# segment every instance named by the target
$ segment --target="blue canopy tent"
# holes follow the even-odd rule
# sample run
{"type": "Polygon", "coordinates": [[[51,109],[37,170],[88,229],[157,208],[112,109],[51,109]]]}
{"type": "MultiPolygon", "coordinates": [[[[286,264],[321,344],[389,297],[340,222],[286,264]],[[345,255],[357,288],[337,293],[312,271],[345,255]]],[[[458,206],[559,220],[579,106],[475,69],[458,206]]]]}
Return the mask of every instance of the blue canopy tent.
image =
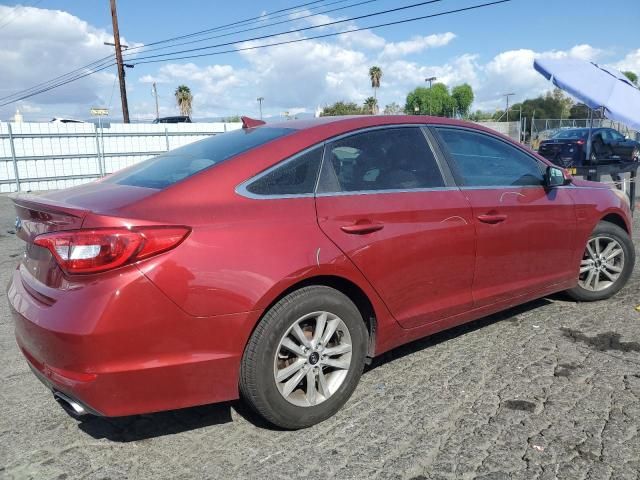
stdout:
{"type": "MultiPolygon", "coordinates": [[[[534,68],[541,74],[555,85],[586,105],[593,110],[601,109],[607,118],[621,122],[634,129],[640,131],[640,91],[627,77],[617,70],[579,59],[566,58],[562,59],[534,59],[534,68]]],[[[591,128],[587,145],[587,159],[589,157],[591,146],[591,128]]]]}

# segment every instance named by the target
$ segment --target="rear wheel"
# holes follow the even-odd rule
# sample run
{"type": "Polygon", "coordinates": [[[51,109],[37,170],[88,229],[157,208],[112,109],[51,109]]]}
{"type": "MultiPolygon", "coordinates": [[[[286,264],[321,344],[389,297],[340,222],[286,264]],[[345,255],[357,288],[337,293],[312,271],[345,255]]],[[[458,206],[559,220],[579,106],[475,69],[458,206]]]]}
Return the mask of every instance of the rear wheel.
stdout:
{"type": "Polygon", "coordinates": [[[579,301],[594,301],[609,298],[620,290],[627,282],[632,272],[635,260],[635,253],[633,244],[628,234],[620,227],[608,222],[600,222],[594,230],[589,238],[581,261],[577,286],[567,291],[570,296],[579,301]]]}
{"type": "Polygon", "coordinates": [[[303,288],[288,295],[273,306],[265,315],[250,338],[243,357],[240,379],[240,387],[243,398],[262,416],[272,424],[287,429],[305,428],[327,419],[339,410],[355,389],[363,370],[367,347],[368,333],[360,312],[350,299],[335,289],[324,286],[312,286],[303,288]]]}

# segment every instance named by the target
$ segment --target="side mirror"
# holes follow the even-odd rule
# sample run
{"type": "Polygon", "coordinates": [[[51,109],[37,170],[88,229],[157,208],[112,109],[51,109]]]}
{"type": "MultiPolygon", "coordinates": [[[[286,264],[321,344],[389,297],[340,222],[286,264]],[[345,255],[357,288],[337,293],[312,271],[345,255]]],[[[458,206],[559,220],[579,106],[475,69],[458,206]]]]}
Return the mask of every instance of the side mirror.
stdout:
{"type": "Polygon", "coordinates": [[[568,184],[571,180],[565,172],[564,170],[557,167],[552,166],[548,166],[544,178],[546,188],[551,188],[561,186],[568,184]]]}

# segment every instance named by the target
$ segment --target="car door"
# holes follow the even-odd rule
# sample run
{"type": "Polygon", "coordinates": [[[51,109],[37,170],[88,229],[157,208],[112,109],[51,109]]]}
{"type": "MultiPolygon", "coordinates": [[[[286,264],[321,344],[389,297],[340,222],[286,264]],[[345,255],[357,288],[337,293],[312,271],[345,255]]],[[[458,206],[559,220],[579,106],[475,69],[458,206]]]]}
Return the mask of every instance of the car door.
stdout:
{"type": "Polygon", "coordinates": [[[448,157],[453,172],[472,208],[477,240],[475,276],[472,291],[476,308],[544,288],[577,276],[577,267],[572,260],[576,222],[574,203],[565,186],[547,190],[543,186],[543,163],[511,143],[490,134],[463,128],[435,127],[436,132],[448,157]]]}
{"type": "Polygon", "coordinates": [[[615,130],[611,129],[610,128],[609,133],[610,143],[613,154],[619,156],[622,160],[629,161],[631,158],[634,144],[630,141],[625,138],[622,134],[615,130]]]}
{"type": "Polygon", "coordinates": [[[326,144],[321,175],[316,196],[316,205],[319,225],[329,238],[352,260],[374,287],[398,322],[406,329],[468,310],[472,307],[471,287],[473,278],[475,242],[470,206],[459,189],[446,181],[423,130],[418,125],[368,129],[343,136],[326,144]]]}

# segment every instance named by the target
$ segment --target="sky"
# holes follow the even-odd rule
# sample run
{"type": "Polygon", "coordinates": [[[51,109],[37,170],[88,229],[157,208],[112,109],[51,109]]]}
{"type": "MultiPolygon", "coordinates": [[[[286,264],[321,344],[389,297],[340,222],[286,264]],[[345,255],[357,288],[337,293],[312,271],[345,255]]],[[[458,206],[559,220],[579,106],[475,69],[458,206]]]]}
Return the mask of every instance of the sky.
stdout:
{"type": "MultiPolygon", "coordinates": [[[[441,0],[401,11],[326,26],[322,24],[417,3],[421,0],[324,0],[281,13],[272,12],[311,2],[311,0],[274,0],[249,2],[140,0],[118,0],[119,29],[123,43],[138,49],[125,61],[136,66],[125,70],[130,113],[134,121],[149,121],[156,117],[151,83],[156,81],[161,116],[178,114],[174,93],[177,85],[186,84],[194,94],[193,119],[209,119],[238,115],[259,116],[257,97],[263,97],[264,117],[315,113],[317,108],[340,100],[360,103],[373,94],[367,70],[375,64],[384,72],[377,96],[380,107],[395,102],[403,107],[407,93],[433,76],[451,88],[466,81],[475,91],[474,109],[491,111],[504,106],[504,93],[516,93],[509,101],[516,102],[542,94],[552,87],[532,67],[534,57],[576,57],[640,73],[640,2],[636,0],[512,0],[507,3],[375,29],[365,28],[382,23],[443,12],[483,3],[489,0],[441,0]],[[225,25],[259,16],[258,23],[222,29],[207,35],[227,35],[201,42],[147,53],[152,42],[225,25]],[[136,64],[137,57],[230,42],[239,42],[229,46],[191,52],[193,54],[232,50],[228,53],[183,60],[162,59],[160,63],[136,64]],[[363,31],[268,48],[237,50],[277,41],[293,40],[364,27],[363,31]],[[275,39],[250,41],[252,37],[281,32],[275,39]],[[317,27],[303,32],[290,32],[302,27],[317,27]],[[236,30],[257,27],[264,27],[243,33],[236,30]]],[[[102,43],[113,41],[109,0],[25,0],[21,3],[0,1],[0,97],[5,97],[113,54],[115,49],[102,43]]],[[[52,90],[0,108],[0,120],[8,120],[18,108],[26,121],[45,121],[55,117],[88,119],[90,107],[109,107],[112,122],[122,118],[115,66],[52,90]]]]}

